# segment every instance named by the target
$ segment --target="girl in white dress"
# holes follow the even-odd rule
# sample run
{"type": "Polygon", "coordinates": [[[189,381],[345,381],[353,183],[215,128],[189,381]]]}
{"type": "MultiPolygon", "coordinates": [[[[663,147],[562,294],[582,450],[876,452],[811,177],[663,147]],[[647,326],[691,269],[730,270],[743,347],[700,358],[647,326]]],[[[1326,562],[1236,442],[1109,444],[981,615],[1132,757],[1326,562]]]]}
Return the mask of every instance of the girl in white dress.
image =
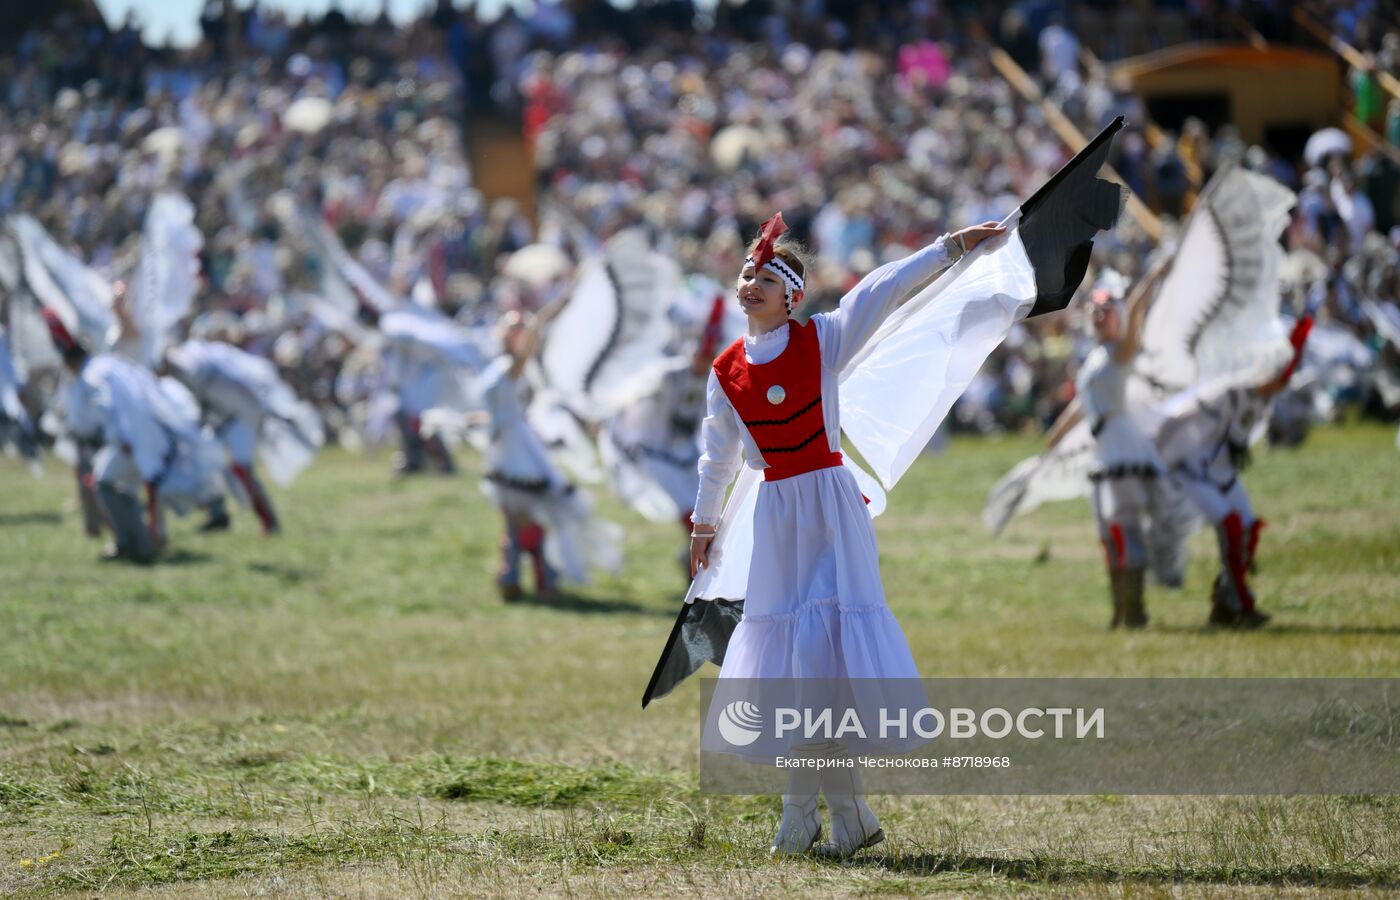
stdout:
{"type": "MultiPolygon", "coordinates": [[[[766,224],[743,267],[736,286],[737,298],[748,318],[748,334],[721,354],[708,378],[707,413],[701,431],[700,486],[695,504],[691,549],[691,574],[707,564],[727,486],[743,462],[764,472],[753,517],[754,542],[743,617],[728,643],[720,678],[915,679],[919,674],[900,628],[884,599],[872,522],[854,477],[841,464],[837,387],[840,373],[902,301],[963,253],[1004,230],[992,222],[944,236],[911,256],[873,271],[843,298],[837,311],[812,316],[804,326],[790,319],[802,302],[806,265],[799,247],[776,240],[785,230],[780,214],[766,224]]],[[[826,855],[845,856],[884,838],[851,769],[798,770],[790,779],[773,853],[793,854],[811,850],[820,834],[817,793],[824,790],[832,819],[832,841],[817,848],[826,855]]]]}

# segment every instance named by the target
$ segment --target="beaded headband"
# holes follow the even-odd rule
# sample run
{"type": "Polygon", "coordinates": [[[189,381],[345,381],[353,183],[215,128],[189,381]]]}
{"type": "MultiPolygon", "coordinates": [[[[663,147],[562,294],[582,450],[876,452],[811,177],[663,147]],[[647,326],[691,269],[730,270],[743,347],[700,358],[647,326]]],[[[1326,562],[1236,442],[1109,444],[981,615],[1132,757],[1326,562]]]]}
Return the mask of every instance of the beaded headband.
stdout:
{"type": "Polygon", "coordinates": [[[746,258],[745,263],[751,264],[757,269],[767,269],[778,275],[785,284],[785,303],[790,313],[793,293],[804,290],[804,279],[776,254],[776,240],[788,230],[780,211],[763,224],[759,241],[752,254],[746,258]]]}

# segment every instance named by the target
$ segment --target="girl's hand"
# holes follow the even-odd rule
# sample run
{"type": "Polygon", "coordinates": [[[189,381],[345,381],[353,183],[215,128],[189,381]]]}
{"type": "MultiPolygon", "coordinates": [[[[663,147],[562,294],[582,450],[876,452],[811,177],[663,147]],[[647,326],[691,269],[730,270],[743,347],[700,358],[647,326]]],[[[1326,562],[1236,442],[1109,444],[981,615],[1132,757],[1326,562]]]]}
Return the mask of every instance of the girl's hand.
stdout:
{"type": "Polygon", "coordinates": [[[996,237],[1005,233],[1006,229],[992,220],[975,226],[970,226],[952,234],[951,238],[965,253],[971,251],[979,244],[987,239],[996,237]]]}
{"type": "Polygon", "coordinates": [[[708,567],[708,556],[715,534],[714,530],[708,530],[708,526],[696,526],[692,531],[690,546],[690,572],[693,579],[700,569],[708,567]]]}

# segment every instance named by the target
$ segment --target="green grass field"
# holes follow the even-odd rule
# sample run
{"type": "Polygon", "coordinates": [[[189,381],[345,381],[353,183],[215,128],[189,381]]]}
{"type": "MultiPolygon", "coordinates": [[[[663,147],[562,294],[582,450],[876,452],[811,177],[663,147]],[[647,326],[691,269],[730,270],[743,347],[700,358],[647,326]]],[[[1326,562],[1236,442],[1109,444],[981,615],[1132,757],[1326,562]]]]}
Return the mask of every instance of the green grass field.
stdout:
{"type": "MultiPolygon", "coordinates": [[[[174,523],[170,559],[148,570],[98,562],[100,544],[82,538],[69,475],[54,463],[40,480],[0,459],[0,895],[423,896],[533,894],[718,896],[1053,892],[1068,895],[1376,892],[1400,889],[1400,799],[1392,797],[876,797],[890,840],[847,864],[768,860],[766,850],[779,814],[777,798],[711,797],[698,793],[696,681],[642,712],[638,701],[684,588],[675,560],[679,529],[646,524],[604,498],[603,512],[627,526],[627,570],[551,604],[502,605],[492,585],[499,520],[477,489],[472,458],[465,478],[393,481],[386,460],[330,452],[290,490],[277,492],[287,534],[263,540],[245,512],[228,535],[197,535],[194,519],[174,523]]],[[[977,518],[987,487],[1037,443],[1023,438],[954,441],[948,453],[920,461],[878,523],[886,590],[925,675],[1400,675],[1400,461],[1391,427],[1317,430],[1300,451],[1262,451],[1246,479],[1267,527],[1256,589],[1275,623],[1258,633],[1204,631],[1214,540],[1198,534],[1186,591],[1149,591],[1150,627],[1142,633],[1107,633],[1107,584],[1085,502],[1042,508],[990,543],[977,518]]]]}

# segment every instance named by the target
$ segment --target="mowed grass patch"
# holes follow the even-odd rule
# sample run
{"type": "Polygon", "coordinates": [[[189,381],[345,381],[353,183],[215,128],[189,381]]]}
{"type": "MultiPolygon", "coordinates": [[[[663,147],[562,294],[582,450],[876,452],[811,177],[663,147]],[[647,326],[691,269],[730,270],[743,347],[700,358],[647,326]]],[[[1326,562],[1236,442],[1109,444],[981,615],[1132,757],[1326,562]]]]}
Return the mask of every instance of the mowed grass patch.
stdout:
{"type": "MultiPolygon", "coordinates": [[[[69,475],[52,466],[42,479],[0,463],[0,894],[157,890],[182,896],[253,892],[398,896],[544,892],[739,895],[825,892],[874,896],[951,891],[1064,893],[1215,889],[1253,893],[1396,887],[1400,810],[1391,798],[876,798],[890,842],[852,866],[769,861],[765,851],[778,817],[777,799],[700,796],[696,783],[697,684],[641,710],[639,699],[685,586],[675,561],[681,530],[642,522],[600,495],[602,513],[626,525],[627,568],[553,602],[500,603],[493,585],[500,521],[476,488],[476,460],[465,456],[463,477],[396,481],[380,459],[330,452],[289,490],[276,492],[287,533],[264,540],[244,513],[228,535],[198,535],[193,520],[173,523],[174,561],[144,570],[98,563],[99,544],[81,538],[69,475]]],[[[918,461],[877,524],[886,592],[925,675],[1384,675],[1400,669],[1400,462],[1391,428],[1362,426],[1318,431],[1297,451],[1262,451],[1245,480],[1266,520],[1256,585],[1275,623],[1259,633],[1215,633],[1202,629],[1215,564],[1213,535],[1197,534],[1185,591],[1149,590],[1150,628],[1138,634],[1107,633],[1108,590],[1086,501],[1052,505],[1014,522],[997,542],[983,534],[978,516],[988,486],[1038,444],[1026,438],[955,440],[946,454],[918,461]]]]}

